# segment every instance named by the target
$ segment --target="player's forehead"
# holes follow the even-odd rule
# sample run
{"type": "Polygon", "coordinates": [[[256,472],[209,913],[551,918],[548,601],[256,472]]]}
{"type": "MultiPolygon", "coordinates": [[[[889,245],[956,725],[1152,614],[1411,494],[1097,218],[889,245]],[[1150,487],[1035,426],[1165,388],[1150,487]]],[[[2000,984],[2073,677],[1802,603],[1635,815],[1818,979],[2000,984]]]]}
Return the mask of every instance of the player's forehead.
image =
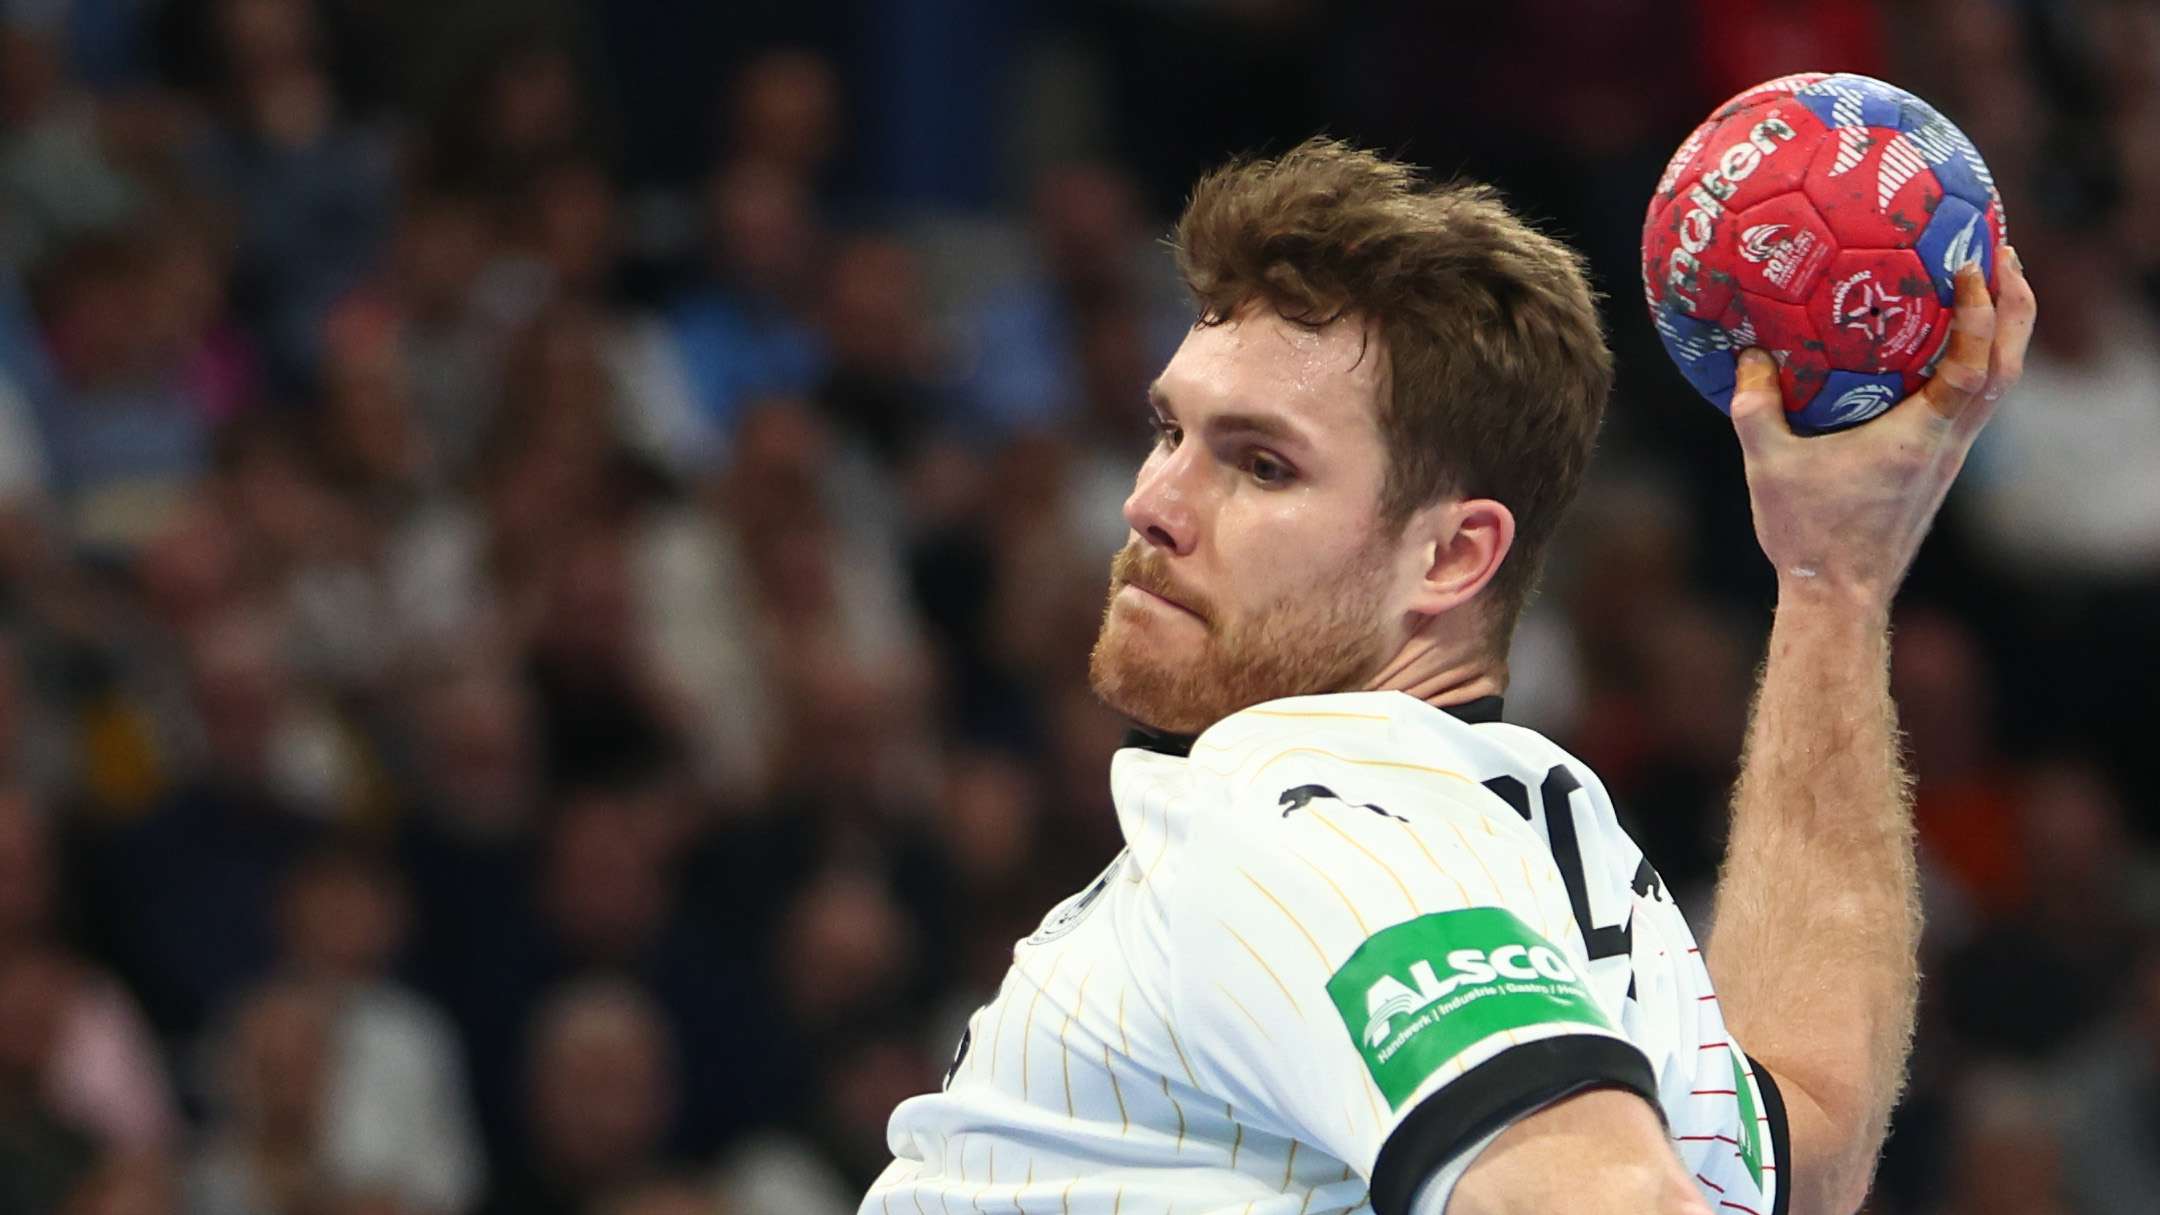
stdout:
{"type": "Polygon", "coordinates": [[[1318,327],[1294,323],[1265,308],[1248,308],[1220,324],[1194,326],[1151,391],[1189,427],[1202,423],[1206,412],[1279,415],[1320,439],[1376,433],[1376,405],[1385,386],[1386,359],[1378,328],[1352,314],[1318,327]]]}

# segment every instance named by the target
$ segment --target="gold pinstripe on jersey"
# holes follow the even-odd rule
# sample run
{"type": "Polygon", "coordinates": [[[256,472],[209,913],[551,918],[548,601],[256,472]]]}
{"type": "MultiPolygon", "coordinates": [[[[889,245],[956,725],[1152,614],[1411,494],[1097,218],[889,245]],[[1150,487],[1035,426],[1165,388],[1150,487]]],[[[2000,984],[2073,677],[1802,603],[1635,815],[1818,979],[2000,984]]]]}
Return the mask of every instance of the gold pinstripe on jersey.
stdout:
{"type": "Polygon", "coordinates": [[[1311,946],[1324,971],[1332,971],[1332,964],[1317,940],[1285,903],[1248,871],[1239,866],[1239,873],[1284,915],[1311,946]]]}
{"type": "Polygon", "coordinates": [[[1469,777],[1456,771],[1400,761],[1356,758],[1342,755],[1318,747],[1298,746],[1278,752],[1252,770],[1253,777],[1279,761],[1294,755],[1309,754],[1355,766],[1410,771],[1444,777],[1470,784],[1477,784],[1469,777]]]}
{"type": "Polygon", "coordinates": [[[1236,1009],[1246,1017],[1261,1035],[1264,1041],[1272,1042],[1273,1038],[1265,1026],[1229,989],[1218,982],[1214,986],[1236,1009]]]}
{"type": "Polygon", "coordinates": [[[1158,1015],[1189,1083],[1197,1085],[1197,1081],[1183,1048],[1182,1043],[1174,1027],[1158,1009],[1158,1015]]]}
{"type": "Polygon", "coordinates": [[[1288,986],[1255,948],[1225,920],[1220,922],[1222,926],[1252,958],[1275,984],[1301,1020],[1305,1019],[1303,1009],[1288,986]]]}
{"type": "MultiPolygon", "coordinates": [[[[1036,1010],[1049,985],[1054,983],[1057,970],[1065,955],[1061,952],[1053,957],[1050,970],[1044,981],[1036,986],[1035,994],[1030,1001],[1023,1028],[1021,1042],[1022,1064],[1022,1095],[1025,1100],[1030,1096],[1030,1061],[1032,1053],[1028,1048],[1028,1040],[1031,1036],[1036,1010]]],[[[1019,965],[1016,958],[1015,967],[1019,965]]]]}
{"type": "Polygon", "coordinates": [[[1117,1077],[1109,1046],[1104,1043],[1103,1050],[1103,1064],[1106,1075],[1110,1082],[1119,1113],[1120,1121],[1120,1138],[1125,1137],[1129,1133],[1130,1127],[1129,1113],[1122,1094],[1122,1088],[1117,1077]]]}
{"type": "Polygon", "coordinates": [[[1507,901],[1497,878],[1483,857],[1472,845],[1460,826],[1451,820],[1448,824],[1457,836],[1464,851],[1472,856],[1492,887],[1495,904],[1505,906],[1507,901]]]}
{"type": "Polygon", "coordinates": [[[1324,826],[1341,838],[1355,850],[1369,859],[1393,881],[1402,895],[1409,914],[1416,915],[1418,911],[1417,901],[1399,874],[1380,857],[1334,823],[1316,806],[1313,810],[1313,820],[1324,826]]]}
{"type": "Polygon", "coordinates": [[[1086,988],[1095,968],[1092,963],[1083,976],[1075,995],[1072,1008],[1068,1012],[1059,1034],[1067,1113],[1068,1119],[1075,1116],[1072,1094],[1070,1061],[1071,1055],[1067,1039],[1072,1023],[1084,1004],[1086,988]]]}
{"type": "Polygon", "coordinates": [[[1176,1117],[1177,1126],[1175,1150],[1181,1154],[1187,1131],[1187,1122],[1182,1106],[1171,1093],[1167,1076],[1160,1076],[1162,1091],[1172,1107],[1176,1117]]]}
{"type": "Polygon", "coordinates": [[[1284,720],[1355,720],[1385,722],[1390,719],[1384,714],[1316,711],[1292,711],[1261,709],[1246,710],[1250,716],[1284,720]]]}
{"type": "Polygon", "coordinates": [[[1325,871],[1300,854],[1296,859],[1303,863],[1322,879],[1339,897],[1358,926],[1361,937],[1370,936],[1372,931],[1349,897],[1325,871]]]}
{"type": "Polygon", "coordinates": [[[1399,830],[1409,837],[1437,874],[1445,877],[1455,885],[1459,892],[1464,906],[1472,906],[1473,902],[1466,887],[1457,875],[1443,867],[1427,846],[1419,833],[1414,830],[1406,823],[1398,823],[1399,830]]]}

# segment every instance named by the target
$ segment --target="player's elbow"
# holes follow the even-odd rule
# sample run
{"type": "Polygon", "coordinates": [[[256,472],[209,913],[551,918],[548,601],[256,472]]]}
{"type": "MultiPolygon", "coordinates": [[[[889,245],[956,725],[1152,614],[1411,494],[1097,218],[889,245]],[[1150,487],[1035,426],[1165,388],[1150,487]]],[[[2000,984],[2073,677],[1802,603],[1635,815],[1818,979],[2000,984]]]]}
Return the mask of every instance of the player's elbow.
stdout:
{"type": "Polygon", "coordinates": [[[1791,1162],[1785,1178],[1793,1187],[1791,1215],[1852,1215],[1866,1203],[1887,1125],[1887,1109],[1850,1084],[1801,1081],[1773,1070],[1787,1116],[1791,1162]]]}

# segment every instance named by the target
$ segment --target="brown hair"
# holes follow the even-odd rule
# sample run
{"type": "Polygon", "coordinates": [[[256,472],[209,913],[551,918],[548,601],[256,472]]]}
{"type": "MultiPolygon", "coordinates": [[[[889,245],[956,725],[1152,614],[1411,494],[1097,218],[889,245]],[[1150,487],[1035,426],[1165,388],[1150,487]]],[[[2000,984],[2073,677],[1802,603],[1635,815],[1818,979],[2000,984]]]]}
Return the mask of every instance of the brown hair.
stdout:
{"type": "Polygon", "coordinates": [[[1426,185],[1414,169],[1331,139],[1314,137],[1277,158],[1241,160],[1201,179],[1175,229],[1179,267],[1200,308],[1199,324],[1219,324],[1257,300],[1294,323],[1316,326],[1353,314],[1376,326],[1391,364],[1377,422],[1390,456],[1380,498],[1383,524],[1399,530],[1414,512],[1448,494],[1497,499],[1511,510],[1518,526],[1513,548],[1490,584],[1492,637],[1503,648],[1534,587],[1545,549],[1582,480],[1612,380],[1611,360],[1581,257],[1512,214],[1490,187],[1474,184],[1426,185]]]}

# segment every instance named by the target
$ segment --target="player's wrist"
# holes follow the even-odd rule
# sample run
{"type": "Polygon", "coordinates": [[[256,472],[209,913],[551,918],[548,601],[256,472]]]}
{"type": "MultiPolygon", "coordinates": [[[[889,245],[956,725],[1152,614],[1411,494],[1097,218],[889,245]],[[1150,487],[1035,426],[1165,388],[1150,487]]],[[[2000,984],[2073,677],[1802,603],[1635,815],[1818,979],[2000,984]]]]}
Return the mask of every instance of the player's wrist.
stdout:
{"type": "Polygon", "coordinates": [[[1812,632],[1858,637],[1886,632],[1896,585],[1890,581],[1840,576],[1812,569],[1780,570],[1777,582],[1776,619],[1782,625],[1800,626],[1812,632]]]}

